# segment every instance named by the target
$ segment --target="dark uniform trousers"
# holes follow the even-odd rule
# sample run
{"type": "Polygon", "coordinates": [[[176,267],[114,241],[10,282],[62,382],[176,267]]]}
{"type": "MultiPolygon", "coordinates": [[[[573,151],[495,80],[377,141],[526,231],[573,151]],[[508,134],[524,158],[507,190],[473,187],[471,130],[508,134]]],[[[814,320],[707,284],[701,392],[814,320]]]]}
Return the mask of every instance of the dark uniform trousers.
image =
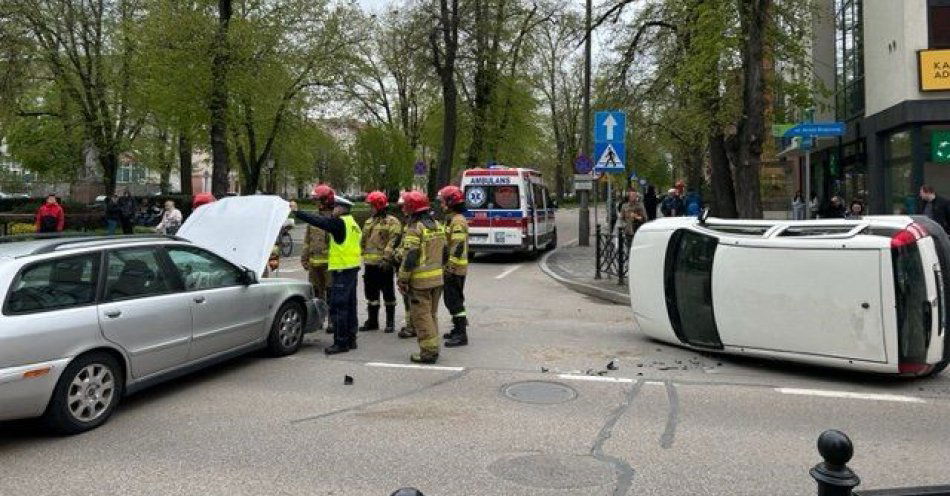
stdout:
{"type": "Polygon", "coordinates": [[[444,281],[444,298],[445,304],[451,316],[456,317],[465,316],[466,312],[464,304],[464,286],[466,276],[458,275],[447,272],[445,272],[443,277],[444,281]]]}
{"type": "Polygon", "coordinates": [[[380,294],[382,294],[383,302],[388,306],[396,304],[396,299],[394,281],[394,272],[393,267],[367,264],[365,265],[364,280],[364,295],[367,302],[374,302],[379,305],[380,294]]]}
{"type": "Polygon", "coordinates": [[[358,327],[357,306],[357,288],[359,268],[331,271],[331,282],[329,302],[331,320],[334,328],[334,344],[341,346],[352,346],[356,341],[356,332],[358,327]]]}

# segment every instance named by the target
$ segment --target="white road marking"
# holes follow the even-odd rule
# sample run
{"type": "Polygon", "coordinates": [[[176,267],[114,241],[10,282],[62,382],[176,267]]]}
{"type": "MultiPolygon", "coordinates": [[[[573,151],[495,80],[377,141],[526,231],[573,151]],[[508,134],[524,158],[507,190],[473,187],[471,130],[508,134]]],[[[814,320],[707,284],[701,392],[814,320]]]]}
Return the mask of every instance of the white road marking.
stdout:
{"type": "Polygon", "coordinates": [[[495,279],[502,279],[509,275],[520,268],[522,266],[520,265],[516,265],[506,270],[500,274],[496,276],[495,275],[495,279]]]}
{"type": "Polygon", "coordinates": [[[826,397],[880,401],[902,402],[909,403],[927,403],[924,399],[911,396],[887,394],[861,393],[857,393],[844,391],[822,390],[789,388],[777,388],[774,390],[782,394],[826,397]]]}
{"type": "Polygon", "coordinates": [[[626,383],[631,383],[635,381],[632,379],[615,377],[593,376],[583,375],[565,374],[561,374],[557,377],[567,380],[575,380],[597,382],[626,383]]]}
{"type": "Polygon", "coordinates": [[[441,366],[410,364],[401,364],[378,362],[370,362],[365,364],[365,365],[370,367],[391,368],[423,369],[445,371],[463,371],[464,367],[441,366]]]}

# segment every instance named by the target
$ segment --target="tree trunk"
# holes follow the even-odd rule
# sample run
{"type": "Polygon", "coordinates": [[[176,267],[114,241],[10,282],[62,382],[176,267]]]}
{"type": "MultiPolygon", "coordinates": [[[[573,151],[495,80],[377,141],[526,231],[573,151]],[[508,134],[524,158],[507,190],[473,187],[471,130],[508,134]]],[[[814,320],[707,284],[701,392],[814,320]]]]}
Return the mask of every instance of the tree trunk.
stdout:
{"type": "Polygon", "coordinates": [[[214,41],[212,64],[212,79],[211,96],[209,109],[211,116],[210,138],[212,151],[212,192],[217,197],[224,197],[229,191],[229,155],[227,137],[228,91],[229,48],[228,39],[229,24],[232,14],[232,0],[218,0],[218,26],[214,41]]]}
{"type": "Polygon", "coordinates": [[[192,156],[192,147],[189,139],[182,131],[178,138],[178,147],[181,190],[181,195],[193,196],[192,173],[193,175],[192,156]]]}
{"type": "Polygon", "coordinates": [[[113,195],[116,191],[118,166],[119,162],[117,153],[112,149],[108,149],[104,152],[101,148],[99,151],[99,159],[103,169],[104,177],[104,184],[106,191],[106,195],[113,195]]]}
{"type": "Polygon", "coordinates": [[[730,162],[727,152],[725,138],[721,131],[715,131],[710,135],[709,142],[711,169],[711,188],[713,201],[712,208],[712,215],[722,218],[734,218],[738,217],[733,179],[730,162]]]}
{"type": "Polygon", "coordinates": [[[761,157],[765,130],[765,96],[766,84],[764,71],[766,34],[772,0],[738,0],[743,30],[745,37],[742,55],[743,63],[743,77],[742,114],[738,127],[737,160],[735,174],[735,183],[737,198],[737,209],[740,217],[757,219],[762,217],[760,182],[761,157]]]}

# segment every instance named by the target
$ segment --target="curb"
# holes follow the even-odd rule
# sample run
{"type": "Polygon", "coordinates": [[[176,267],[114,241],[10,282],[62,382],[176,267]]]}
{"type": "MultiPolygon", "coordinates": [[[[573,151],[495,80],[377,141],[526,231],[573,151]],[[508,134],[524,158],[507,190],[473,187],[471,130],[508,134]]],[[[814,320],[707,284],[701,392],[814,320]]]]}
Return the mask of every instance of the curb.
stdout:
{"type": "MultiPolygon", "coordinates": [[[[572,280],[556,274],[548,265],[548,258],[561,248],[556,248],[543,256],[538,263],[539,267],[545,274],[573,291],[600,299],[610,303],[629,306],[631,300],[627,294],[614,291],[608,290],[584,283],[572,280]]],[[[567,246],[573,246],[577,241],[568,244],[567,246]]]]}

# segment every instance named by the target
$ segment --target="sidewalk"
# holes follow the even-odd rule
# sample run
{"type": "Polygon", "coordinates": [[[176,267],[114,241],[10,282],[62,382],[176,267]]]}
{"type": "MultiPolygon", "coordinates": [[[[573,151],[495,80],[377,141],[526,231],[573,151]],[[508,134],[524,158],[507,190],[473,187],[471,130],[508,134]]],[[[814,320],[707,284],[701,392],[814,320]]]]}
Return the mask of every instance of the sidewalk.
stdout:
{"type": "Polygon", "coordinates": [[[607,279],[606,276],[598,280],[594,278],[595,272],[595,247],[592,242],[591,246],[585,247],[579,247],[576,243],[560,247],[544,256],[539,263],[541,270],[551,277],[574,291],[617,304],[626,305],[630,304],[628,288],[627,284],[619,285],[616,278],[607,279]]]}

